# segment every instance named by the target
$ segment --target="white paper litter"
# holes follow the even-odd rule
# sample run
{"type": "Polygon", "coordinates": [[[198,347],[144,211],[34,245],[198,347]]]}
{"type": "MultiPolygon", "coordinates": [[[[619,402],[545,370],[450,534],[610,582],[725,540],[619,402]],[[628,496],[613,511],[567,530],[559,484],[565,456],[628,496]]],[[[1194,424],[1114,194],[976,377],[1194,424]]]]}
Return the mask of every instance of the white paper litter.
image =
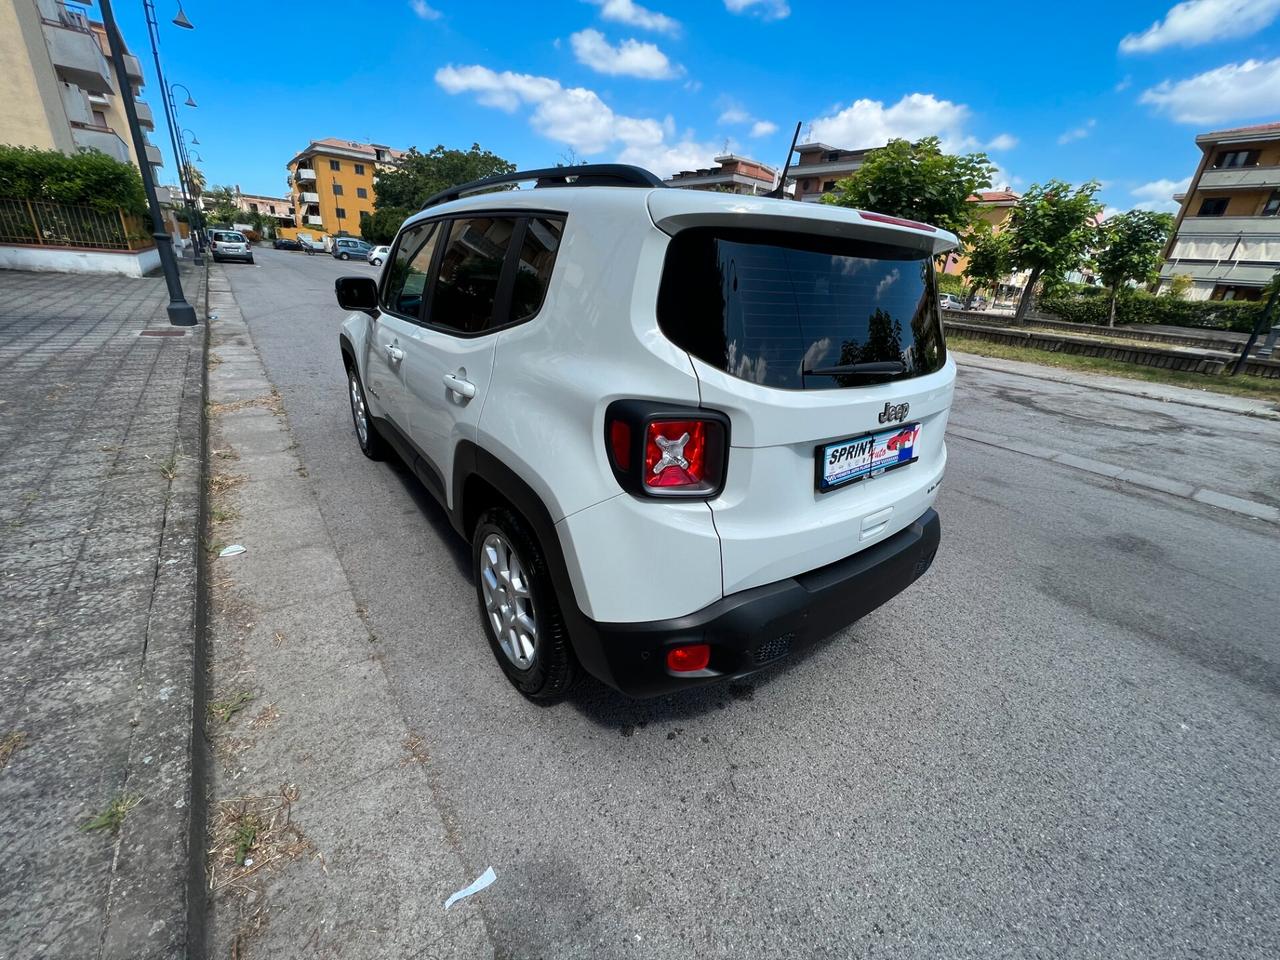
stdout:
{"type": "Polygon", "coordinates": [[[238,555],[246,552],[246,548],[242,545],[237,544],[233,544],[222,549],[219,554],[219,557],[228,557],[238,555]]]}
{"type": "Polygon", "coordinates": [[[490,865],[482,875],[466,887],[454,893],[445,901],[444,909],[448,910],[455,902],[478,893],[493,883],[496,879],[496,874],[490,865]]]}

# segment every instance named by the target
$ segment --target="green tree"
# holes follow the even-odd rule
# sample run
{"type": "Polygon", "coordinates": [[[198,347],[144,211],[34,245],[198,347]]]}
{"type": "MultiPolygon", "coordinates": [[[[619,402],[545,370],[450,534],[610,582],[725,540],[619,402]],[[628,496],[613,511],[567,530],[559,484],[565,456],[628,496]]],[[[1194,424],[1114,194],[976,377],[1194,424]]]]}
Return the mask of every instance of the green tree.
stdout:
{"type": "Polygon", "coordinates": [[[901,139],[891,140],[886,146],[871,151],[860,168],[848,177],[837,182],[836,192],[823,198],[825,202],[917,220],[948,230],[963,238],[969,234],[979,219],[980,207],[968,199],[977,192],[989,188],[995,168],[984,153],[961,155],[943,154],[938,137],[928,137],[914,143],[901,139]]]}
{"type": "Polygon", "coordinates": [[[187,183],[188,193],[193,201],[199,198],[203,191],[207,182],[204,174],[192,164],[186,164],[183,168],[183,173],[187,183]]]}
{"type": "Polygon", "coordinates": [[[515,165],[474,143],[468,151],[445,148],[442,144],[423,154],[413,147],[398,160],[395,167],[380,172],[375,185],[375,209],[392,208],[417,211],[430,196],[444,189],[477,179],[515,171],[515,165]]]}
{"type": "Polygon", "coordinates": [[[362,212],[360,222],[360,234],[362,238],[372,244],[378,245],[389,244],[393,241],[401,225],[413,211],[392,207],[383,207],[371,213],[362,212]]]}
{"type": "Polygon", "coordinates": [[[1162,251],[1173,229],[1174,217],[1170,214],[1139,210],[1133,210],[1107,219],[1098,229],[1100,248],[1094,258],[1099,275],[1110,293],[1108,326],[1114,326],[1115,322],[1117,298],[1121,289],[1131,281],[1145,283],[1152,281],[1158,274],[1162,251]]]}
{"type": "Polygon", "coordinates": [[[1165,291],[1165,295],[1176,300],[1185,300],[1187,293],[1192,285],[1192,279],[1189,274],[1181,273],[1176,273],[1171,277],[1168,289],[1165,291]]]}
{"type": "Polygon", "coordinates": [[[121,209],[129,213],[145,214],[146,204],[140,174],[132,164],[122,162],[97,150],[86,150],[70,156],[55,150],[0,145],[0,197],[89,205],[105,213],[121,209]]]}
{"type": "Polygon", "coordinates": [[[229,224],[236,222],[247,222],[248,212],[240,209],[238,205],[236,192],[231,186],[213,186],[203,193],[204,207],[208,220],[214,223],[229,224]]]}
{"type": "Polygon", "coordinates": [[[974,289],[990,289],[994,296],[1000,283],[1012,270],[1009,246],[1009,235],[1005,232],[985,231],[978,235],[969,252],[965,275],[974,289]]]}
{"type": "Polygon", "coordinates": [[[1037,285],[1043,276],[1060,277],[1079,266],[1094,240],[1096,229],[1091,222],[1102,209],[1094,197],[1100,185],[1094,180],[1075,188],[1063,181],[1051,180],[1044,185],[1034,184],[1025,192],[1011,212],[1008,228],[1010,265],[1015,269],[1029,271],[1028,281],[1019,302],[1015,318],[1016,322],[1022,322],[1031,306],[1037,285]]]}

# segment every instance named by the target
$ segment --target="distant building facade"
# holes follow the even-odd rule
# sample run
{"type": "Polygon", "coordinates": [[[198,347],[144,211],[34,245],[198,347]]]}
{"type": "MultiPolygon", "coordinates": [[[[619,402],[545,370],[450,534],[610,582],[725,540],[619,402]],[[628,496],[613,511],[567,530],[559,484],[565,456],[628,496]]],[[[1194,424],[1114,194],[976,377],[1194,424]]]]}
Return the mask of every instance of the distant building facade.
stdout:
{"type": "Polygon", "coordinates": [[[758,161],[732,154],[714,157],[715,167],[681,171],[665,181],[669,186],[687,189],[705,190],[755,196],[769,193],[777,186],[778,171],[758,161]]]}
{"type": "Polygon", "coordinates": [[[403,152],[385,146],[331,138],[313,141],[288,162],[288,178],[297,226],[301,230],[335,235],[348,234],[358,237],[361,213],[372,213],[374,208],[374,181],[379,171],[395,164],[403,152]]]}
{"type": "Polygon", "coordinates": [[[795,148],[800,159],[790,168],[789,175],[795,182],[794,199],[802,201],[819,201],[825,195],[835,192],[837,182],[860,168],[871,148],[853,150],[837,148],[824,143],[813,142],[799,145],[795,148]]]}
{"type": "Polygon", "coordinates": [[[1168,290],[1175,275],[1186,275],[1192,280],[1186,296],[1192,299],[1259,299],[1262,289],[1280,269],[1280,122],[1202,133],[1195,138],[1202,155],[1186,193],[1173,197],[1180,203],[1174,234],[1165,251],[1165,261],[1160,272],[1159,290],[1168,290]]]}

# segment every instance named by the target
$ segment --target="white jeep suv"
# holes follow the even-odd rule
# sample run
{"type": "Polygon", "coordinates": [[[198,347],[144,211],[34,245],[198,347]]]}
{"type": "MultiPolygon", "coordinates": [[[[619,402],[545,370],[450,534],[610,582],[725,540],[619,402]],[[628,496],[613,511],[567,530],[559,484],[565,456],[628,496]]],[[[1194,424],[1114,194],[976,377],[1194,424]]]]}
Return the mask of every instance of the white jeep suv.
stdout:
{"type": "Polygon", "coordinates": [[[399,232],[380,277],[339,277],[336,298],[351,311],[339,333],[356,433],[362,452],[375,459],[393,447],[443,506],[456,530],[471,542],[480,619],[498,663],[515,686],[531,699],[560,696],[583,670],[631,696],[648,696],[754,671],[849,624],[899,593],[928,569],[940,540],[933,503],[945,469],[944,435],[956,374],[943,342],[932,260],[955,245],[955,237],[925,224],[834,206],[667,188],[649,172],[621,165],[590,165],[528,172],[469,183],[433,197],[399,232]],[[537,189],[492,192],[519,180],[535,180],[537,189]]]}

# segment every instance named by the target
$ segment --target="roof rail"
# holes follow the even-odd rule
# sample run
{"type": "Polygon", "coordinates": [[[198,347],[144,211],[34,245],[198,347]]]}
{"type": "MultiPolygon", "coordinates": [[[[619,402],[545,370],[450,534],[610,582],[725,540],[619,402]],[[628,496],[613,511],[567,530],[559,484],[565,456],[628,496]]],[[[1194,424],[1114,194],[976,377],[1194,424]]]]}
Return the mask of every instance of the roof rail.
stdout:
{"type": "Polygon", "coordinates": [[[588,186],[609,186],[655,188],[667,186],[663,181],[647,170],[633,165],[619,164],[583,164],[514,172],[476,180],[441,191],[427,199],[422,209],[457,199],[465,195],[503,184],[534,180],[537,187],[588,186]]]}

